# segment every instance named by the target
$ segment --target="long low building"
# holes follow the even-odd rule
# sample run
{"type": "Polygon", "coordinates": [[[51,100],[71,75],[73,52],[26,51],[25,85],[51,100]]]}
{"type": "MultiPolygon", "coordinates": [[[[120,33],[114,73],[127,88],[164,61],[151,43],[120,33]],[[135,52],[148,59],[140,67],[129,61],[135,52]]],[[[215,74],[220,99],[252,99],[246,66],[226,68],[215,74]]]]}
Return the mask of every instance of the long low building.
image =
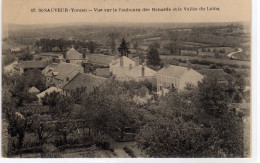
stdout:
{"type": "Polygon", "coordinates": [[[86,88],[87,93],[88,92],[91,92],[94,88],[95,87],[99,86],[107,80],[107,78],[100,77],[90,74],[78,73],[70,82],[63,87],[63,90],[67,93],[74,90],[78,88],[86,88]]]}
{"type": "Polygon", "coordinates": [[[45,75],[46,79],[46,86],[49,87],[54,86],[58,88],[62,88],[68,83],[79,73],[83,73],[84,71],[82,66],[74,64],[66,63],[62,62],[58,64],[55,63],[51,64],[45,68],[42,72],[45,75]]]}
{"type": "Polygon", "coordinates": [[[157,76],[157,90],[158,92],[164,90],[165,88],[169,89],[173,87],[180,91],[184,90],[184,89],[188,83],[191,84],[195,85],[205,77],[196,71],[188,67],[184,67],[172,65],[169,65],[165,67],[158,71],[157,76]]]}
{"type": "Polygon", "coordinates": [[[37,69],[42,70],[50,64],[51,64],[51,61],[23,61],[19,64],[20,74],[22,74],[26,71],[28,70],[32,70],[37,69]]]}

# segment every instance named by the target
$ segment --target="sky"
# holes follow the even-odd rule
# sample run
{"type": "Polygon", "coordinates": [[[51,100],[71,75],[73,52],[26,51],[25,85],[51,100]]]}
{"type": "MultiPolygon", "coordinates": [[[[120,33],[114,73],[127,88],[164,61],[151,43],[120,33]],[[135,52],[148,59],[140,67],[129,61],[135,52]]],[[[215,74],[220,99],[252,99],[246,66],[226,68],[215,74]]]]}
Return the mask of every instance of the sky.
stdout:
{"type": "Polygon", "coordinates": [[[251,0],[2,0],[2,24],[39,24],[62,23],[85,22],[157,22],[172,22],[176,23],[181,22],[250,22],[251,16],[251,0]],[[111,8],[162,8],[166,7],[172,8],[179,7],[194,7],[198,8],[203,7],[218,7],[221,11],[197,11],[187,12],[183,11],[179,12],[174,11],[168,12],[151,12],[129,13],[120,12],[112,13],[101,12],[101,13],[94,12],[72,13],[73,12],[65,13],[32,13],[31,8],[72,8],[94,10],[94,8],[101,8],[99,9],[111,8]]]}

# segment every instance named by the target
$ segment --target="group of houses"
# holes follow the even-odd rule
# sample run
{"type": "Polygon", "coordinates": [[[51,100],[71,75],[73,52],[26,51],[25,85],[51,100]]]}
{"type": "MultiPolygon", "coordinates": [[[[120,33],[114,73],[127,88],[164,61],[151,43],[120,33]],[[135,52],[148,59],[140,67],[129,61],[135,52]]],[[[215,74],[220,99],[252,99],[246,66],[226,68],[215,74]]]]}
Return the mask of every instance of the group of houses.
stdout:
{"type": "Polygon", "coordinates": [[[157,72],[148,67],[145,63],[144,63],[140,65],[138,60],[136,63],[135,59],[131,59],[124,56],[118,59],[111,62],[110,65],[110,70],[117,80],[124,81],[128,81],[133,80],[138,82],[139,81],[147,80],[151,82],[153,86],[157,88],[157,92],[160,93],[167,89],[168,90],[173,87],[180,91],[184,90],[185,87],[187,83],[188,83],[192,84],[196,86],[198,82],[202,80],[204,76],[198,72],[192,69],[189,64],[185,67],[178,66],[172,65],[167,65],[158,71],[157,72]]]}
{"type": "MultiPolygon", "coordinates": [[[[121,57],[115,56],[96,55],[98,54],[84,56],[72,47],[66,54],[66,58],[61,58],[57,54],[53,57],[59,57],[60,62],[56,63],[49,60],[45,61],[25,61],[20,63],[20,74],[29,69],[40,69],[46,78],[46,85],[48,89],[43,92],[38,92],[37,96],[39,99],[45,96],[45,94],[55,91],[67,94],[74,89],[83,87],[87,88],[87,91],[91,91],[95,87],[100,85],[106,81],[109,77],[114,76],[116,80],[123,81],[128,81],[132,80],[137,82],[147,80],[152,84],[153,88],[156,88],[158,94],[161,95],[168,92],[173,87],[180,91],[184,90],[188,82],[189,83],[196,86],[198,82],[202,80],[205,76],[212,73],[212,70],[200,72],[192,69],[189,63],[184,67],[172,65],[166,65],[158,71],[155,71],[147,66],[145,62],[141,64],[138,57],[132,58],[124,56],[121,57]],[[95,65],[95,71],[90,71],[95,65]]],[[[43,54],[46,56],[51,57],[51,55],[43,54]]],[[[32,90],[38,89],[34,87],[32,90]]]]}

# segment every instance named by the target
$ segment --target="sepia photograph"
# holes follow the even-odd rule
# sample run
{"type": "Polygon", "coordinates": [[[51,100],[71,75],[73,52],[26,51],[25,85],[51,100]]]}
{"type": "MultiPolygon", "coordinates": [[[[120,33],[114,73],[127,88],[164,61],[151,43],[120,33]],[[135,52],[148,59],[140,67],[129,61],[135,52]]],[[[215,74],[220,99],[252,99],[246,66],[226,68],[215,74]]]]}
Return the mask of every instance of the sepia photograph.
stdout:
{"type": "Polygon", "coordinates": [[[45,0],[2,0],[2,22],[1,57],[2,61],[1,122],[1,154],[3,158],[251,158],[252,149],[251,64],[251,0],[237,0],[163,0],[139,1],[117,0],[113,1],[99,0],[95,1],[85,0],[45,0]]]}

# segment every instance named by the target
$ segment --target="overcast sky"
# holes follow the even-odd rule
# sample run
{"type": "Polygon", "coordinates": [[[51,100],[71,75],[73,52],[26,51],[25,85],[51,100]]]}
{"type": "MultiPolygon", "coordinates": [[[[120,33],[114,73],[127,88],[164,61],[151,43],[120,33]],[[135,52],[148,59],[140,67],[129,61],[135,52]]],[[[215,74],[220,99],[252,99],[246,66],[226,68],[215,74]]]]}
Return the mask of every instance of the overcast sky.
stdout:
{"type": "Polygon", "coordinates": [[[34,24],[57,23],[88,22],[231,22],[244,21],[249,22],[251,15],[251,4],[250,0],[3,0],[2,4],[3,24],[7,24],[11,23],[16,24],[34,24]],[[102,8],[100,9],[109,8],[145,8],[163,8],[168,7],[172,8],[179,7],[216,7],[220,8],[220,11],[196,12],[157,12],[125,13],[121,12],[113,13],[98,13],[94,12],[80,13],[31,13],[31,8],[73,8],[94,10],[94,8],[102,8]]]}

